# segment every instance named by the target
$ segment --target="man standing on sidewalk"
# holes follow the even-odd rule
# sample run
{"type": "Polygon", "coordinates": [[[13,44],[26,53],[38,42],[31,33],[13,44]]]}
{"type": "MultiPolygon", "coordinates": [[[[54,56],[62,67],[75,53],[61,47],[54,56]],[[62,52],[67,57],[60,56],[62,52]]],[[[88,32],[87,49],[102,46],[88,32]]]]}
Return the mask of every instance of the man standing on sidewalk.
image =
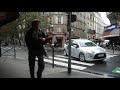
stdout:
{"type": "Polygon", "coordinates": [[[45,50],[43,46],[46,42],[46,37],[45,33],[41,30],[39,29],[39,25],[40,21],[38,19],[34,19],[36,20],[33,20],[31,24],[32,24],[32,26],[29,31],[28,30],[25,36],[25,41],[28,48],[28,53],[29,65],[31,78],[34,78],[34,73],[35,69],[34,71],[35,65],[35,59],[37,55],[38,61],[38,65],[37,78],[41,78],[42,77],[42,73],[44,69],[45,65],[44,63],[43,56],[44,55],[46,54],[45,50]]]}

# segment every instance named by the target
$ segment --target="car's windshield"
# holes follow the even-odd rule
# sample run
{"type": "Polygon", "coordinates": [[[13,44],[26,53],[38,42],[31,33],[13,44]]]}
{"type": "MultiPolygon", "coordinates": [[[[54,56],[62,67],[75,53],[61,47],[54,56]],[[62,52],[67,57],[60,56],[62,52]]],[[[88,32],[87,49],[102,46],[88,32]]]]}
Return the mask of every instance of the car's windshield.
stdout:
{"type": "Polygon", "coordinates": [[[95,46],[97,45],[92,42],[87,42],[83,41],[85,42],[79,41],[79,43],[81,47],[86,47],[95,46]]]}

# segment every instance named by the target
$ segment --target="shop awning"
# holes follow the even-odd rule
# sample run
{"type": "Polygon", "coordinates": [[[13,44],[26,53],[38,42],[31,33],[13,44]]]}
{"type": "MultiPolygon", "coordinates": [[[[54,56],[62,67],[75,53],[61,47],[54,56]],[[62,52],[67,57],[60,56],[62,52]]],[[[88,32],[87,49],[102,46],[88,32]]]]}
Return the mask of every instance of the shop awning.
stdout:
{"type": "Polygon", "coordinates": [[[110,34],[110,36],[119,36],[120,34],[120,29],[116,29],[112,30],[112,32],[110,34]]]}
{"type": "Polygon", "coordinates": [[[119,36],[120,34],[120,29],[115,29],[113,30],[109,30],[104,32],[102,36],[105,37],[112,37],[119,36]]]}
{"type": "Polygon", "coordinates": [[[112,30],[108,30],[108,31],[103,32],[102,36],[106,36],[111,35],[109,34],[113,31],[112,30]]]}

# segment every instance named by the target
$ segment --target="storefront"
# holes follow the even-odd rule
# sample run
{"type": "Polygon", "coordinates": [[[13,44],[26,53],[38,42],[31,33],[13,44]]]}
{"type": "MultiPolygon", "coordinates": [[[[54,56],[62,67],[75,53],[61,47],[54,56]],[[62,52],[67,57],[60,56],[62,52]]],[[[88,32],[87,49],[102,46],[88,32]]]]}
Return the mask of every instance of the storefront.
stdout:
{"type": "Polygon", "coordinates": [[[105,31],[102,36],[104,37],[104,39],[110,40],[112,44],[113,43],[117,45],[120,45],[120,29],[118,27],[117,29],[109,30],[105,31]]]}

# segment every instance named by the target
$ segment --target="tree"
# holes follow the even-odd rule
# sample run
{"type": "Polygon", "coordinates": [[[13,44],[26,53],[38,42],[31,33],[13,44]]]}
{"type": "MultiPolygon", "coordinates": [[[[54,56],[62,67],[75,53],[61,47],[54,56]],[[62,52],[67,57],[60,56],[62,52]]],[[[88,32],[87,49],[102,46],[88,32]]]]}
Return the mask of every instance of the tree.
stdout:
{"type": "Polygon", "coordinates": [[[18,19],[10,23],[9,23],[6,25],[0,28],[0,36],[6,40],[7,38],[10,39],[10,38],[8,37],[11,37],[11,39],[14,38],[16,38],[19,42],[20,45],[23,45],[21,43],[23,42],[25,45],[24,39],[26,31],[30,28],[31,24],[31,21],[36,18],[38,18],[40,21],[40,28],[44,29],[44,28],[48,27],[47,24],[48,26],[47,18],[42,16],[41,17],[41,12],[19,12],[19,14],[20,14],[18,19]]]}
{"type": "MultiPolygon", "coordinates": [[[[42,29],[46,28],[48,24],[47,25],[48,21],[47,23],[47,18],[40,15],[42,14],[39,12],[20,12],[20,17],[18,19],[18,24],[19,22],[18,26],[22,27],[18,29],[21,29],[19,30],[21,35],[21,37],[23,40],[24,42],[24,38],[26,31],[30,28],[31,24],[31,21],[36,18],[40,20],[40,28],[42,29]]],[[[25,45],[25,42],[24,43],[25,45]]]]}
{"type": "Polygon", "coordinates": [[[16,27],[16,21],[12,21],[14,22],[9,23],[6,25],[1,27],[0,30],[0,34],[1,38],[5,41],[9,41],[13,40],[13,38],[17,36],[17,33],[14,33],[14,31],[16,27]]]}

